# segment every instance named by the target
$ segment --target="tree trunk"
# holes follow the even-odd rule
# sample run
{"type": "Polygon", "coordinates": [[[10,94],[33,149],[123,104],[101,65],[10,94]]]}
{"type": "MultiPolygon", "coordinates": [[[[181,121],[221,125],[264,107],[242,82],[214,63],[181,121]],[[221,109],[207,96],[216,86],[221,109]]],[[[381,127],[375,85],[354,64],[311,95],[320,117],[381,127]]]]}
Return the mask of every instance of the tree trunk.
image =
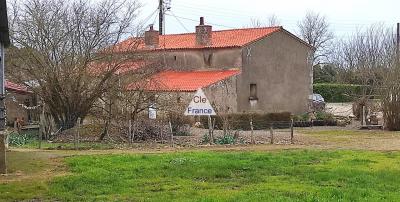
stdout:
{"type": "Polygon", "coordinates": [[[75,126],[77,122],[78,118],[77,116],[72,116],[72,115],[70,116],[66,116],[66,118],[58,119],[60,121],[56,121],[57,128],[61,128],[61,131],[67,130],[72,128],[75,127],[75,126]]]}
{"type": "Polygon", "coordinates": [[[105,125],[104,129],[100,136],[99,141],[103,141],[105,137],[108,133],[109,121],[107,121],[105,125]]]}

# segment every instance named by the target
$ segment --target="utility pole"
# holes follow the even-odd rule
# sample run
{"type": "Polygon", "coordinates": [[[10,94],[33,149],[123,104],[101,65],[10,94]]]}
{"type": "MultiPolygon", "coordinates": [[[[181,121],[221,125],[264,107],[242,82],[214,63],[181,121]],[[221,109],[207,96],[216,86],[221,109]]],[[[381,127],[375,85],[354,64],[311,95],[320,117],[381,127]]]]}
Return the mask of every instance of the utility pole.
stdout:
{"type": "Polygon", "coordinates": [[[0,174],[7,174],[6,158],[5,137],[5,131],[4,133],[5,125],[5,103],[4,105],[5,94],[4,67],[5,59],[4,48],[9,46],[10,44],[7,13],[6,0],[0,2],[0,174]]]}
{"type": "Polygon", "coordinates": [[[159,34],[162,35],[163,35],[163,31],[164,17],[164,13],[163,0],[159,0],[159,34]]]}
{"type": "Polygon", "coordinates": [[[398,63],[400,58],[400,56],[399,58],[400,52],[399,54],[400,42],[400,23],[397,23],[397,29],[396,42],[397,40],[396,47],[396,58],[398,63]]]}

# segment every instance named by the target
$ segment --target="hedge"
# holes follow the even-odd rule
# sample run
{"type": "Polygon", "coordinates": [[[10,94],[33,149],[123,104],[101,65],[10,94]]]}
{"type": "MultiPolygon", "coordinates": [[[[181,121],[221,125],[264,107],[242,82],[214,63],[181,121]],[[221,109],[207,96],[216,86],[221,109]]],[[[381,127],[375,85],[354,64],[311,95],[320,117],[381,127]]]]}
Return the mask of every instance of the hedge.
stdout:
{"type": "MultiPolygon", "coordinates": [[[[254,130],[266,129],[270,128],[271,124],[275,124],[272,126],[275,128],[288,128],[291,120],[291,113],[287,112],[280,113],[268,113],[264,114],[254,113],[236,113],[223,115],[229,120],[229,128],[236,130],[240,129],[241,130],[250,130],[250,122],[252,119],[253,125],[254,130]]],[[[223,121],[221,116],[212,116],[213,121],[215,118],[215,127],[218,129],[223,129],[223,121]]],[[[208,117],[202,116],[200,119],[202,124],[206,128],[208,128],[208,117]]]]}
{"type": "Polygon", "coordinates": [[[339,84],[321,83],[317,83],[319,84],[314,84],[313,87],[314,93],[322,95],[322,96],[325,100],[325,102],[352,102],[357,95],[361,95],[362,94],[362,90],[367,86],[360,85],[346,84],[339,84]]]}

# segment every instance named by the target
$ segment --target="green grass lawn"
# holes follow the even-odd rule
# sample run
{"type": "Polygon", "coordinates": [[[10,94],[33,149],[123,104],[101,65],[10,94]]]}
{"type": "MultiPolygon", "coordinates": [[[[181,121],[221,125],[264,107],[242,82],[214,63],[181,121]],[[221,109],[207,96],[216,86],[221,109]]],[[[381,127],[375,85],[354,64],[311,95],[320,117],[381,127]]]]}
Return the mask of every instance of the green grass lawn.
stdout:
{"type": "Polygon", "coordinates": [[[299,151],[251,152],[201,152],[158,154],[136,154],[81,156],[67,157],[65,161],[69,168],[69,175],[53,178],[49,181],[44,182],[31,180],[28,189],[24,192],[25,183],[15,182],[0,184],[0,195],[5,200],[16,200],[37,198],[42,199],[68,201],[361,201],[400,201],[400,152],[344,151],[299,150],[299,151]],[[35,186],[37,182],[36,192],[28,194],[35,186]],[[13,187],[12,183],[17,183],[19,187],[13,187]]]}

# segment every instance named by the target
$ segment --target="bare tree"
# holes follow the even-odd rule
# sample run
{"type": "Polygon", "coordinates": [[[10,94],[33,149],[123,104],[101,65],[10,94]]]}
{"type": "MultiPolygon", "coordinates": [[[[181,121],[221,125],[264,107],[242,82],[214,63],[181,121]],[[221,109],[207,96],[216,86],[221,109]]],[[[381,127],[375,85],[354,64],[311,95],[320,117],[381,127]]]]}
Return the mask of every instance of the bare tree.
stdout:
{"type": "Polygon", "coordinates": [[[270,27],[274,26],[278,26],[281,25],[281,22],[278,17],[274,14],[270,15],[267,19],[267,25],[270,27]]]}
{"type": "Polygon", "coordinates": [[[275,14],[271,14],[266,20],[267,21],[262,20],[258,18],[251,18],[250,20],[250,24],[244,27],[252,28],[267,27],[280,26],[281,24],[280,20],[278,18],[275,14]]]}
{"type": "Polygon", "coordinates": [[[333,55],[333,63],[338,67],[344,70],[345,74],[349,74],[357,79],[350,82],[365,85],[380,85],[382,82],[382,71],[391,66],[393,57],[394,43],[393,33],[391,28],[386,27],[382,24],[374,24],[364,30],[359,30],[352,36],[346,40],[339,41],[332,55],[333,55]]]}
{"type": "Polygon", "coordinates": [[[81,0],[66,1],[62,0],[26,0],[14,4],[11,14],[11,36],[14,46],[10,53],[10,66],[15,70],[13,76],[23,81],[29,80],[34,81],[38,84],[33,90],[41,97],[48,108],[58,127],[64,130],[73,127],[79,118],[83,119],[97,100],[102,97],[109,87],[116,83],[115,73],[124,62],[131,59],[126,56],[114,55],[112,47],[124,37],[132,33],[133,24],[141,4],[135,0],[131,1],[123,0],[103,0],[99,1],[81,0]],[[99,66],[95,64],[108,64],[99,66]]]}
{"type": "MultiPolygon", "coordinates": [[[[361,117],[362,108],[364,107],[368,109],[372,104],[369,99],[378,95],[382,95],[382,103],[384,107],[390,105],[392,93],[393,94],[397,92],[392,89],[396,89],[397,75],[398,71],[396,71],[394,60],[395,50],[395,42],[392,29],[381,24],[375,24],[363,30],[358,30],[354,35],[347,39],[339,42],[336,47],[332,58],[335,65],[339,68],[340,72],[339,78],[341,78],[343,82],[356,84],[360,84],[363,86],[361,95],[353,95],[356,101],[353,106],[355,115],[361,117]]],[[[394,119],[385,118],[386,122],[394,119]]],[[[386,110],[390,108],[389,106],[386,110]]]]}
{"type": "Polygon", "coordinates": [[[385,128],[389,130],[400,131],[400,65],[397,59],[396,59],[392,66],[385,72],[383,84],[381,90],[382,94],[381,98],[382,102],[383,114],[385,122],[385,128]]]}
{"type": "Polygon", "coordinates": [[[333,32],[329,29],[329,24],[326,19],[325,16],[321,16],[320,14],[309,11],[305,16],[298,24],[299,34],[301,38],[316,49],[313,58],[313,63],[314,65],[322,63],[327,60],[328,55],[330,54],[331,48],[331,43],[334,38],[333,32]]]}
{"type": "Polygon", "coordinates": [[[263,27],[266,25],[258,18],[251,18],[250,20],[250,24],[244,27],[252,28],[256,28],[263,27]]]}

